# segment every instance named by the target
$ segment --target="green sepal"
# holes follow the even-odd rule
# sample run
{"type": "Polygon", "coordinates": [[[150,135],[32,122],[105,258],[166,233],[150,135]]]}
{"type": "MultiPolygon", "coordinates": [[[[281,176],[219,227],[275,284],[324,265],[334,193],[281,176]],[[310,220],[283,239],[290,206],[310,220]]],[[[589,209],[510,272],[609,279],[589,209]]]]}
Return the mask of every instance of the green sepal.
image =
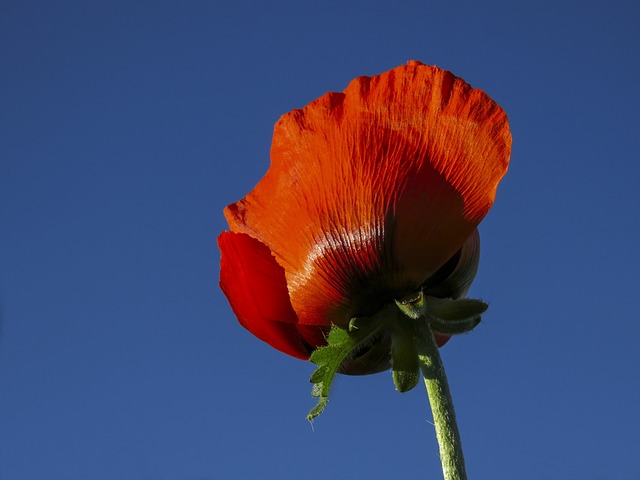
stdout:
{"type": "Polygon", "coordinates": [[[444,321],[437,318],[431,318],[429,323],[433,332],[448,335],[458,335],[467,333],[474,329],[481,321],[480,317],[464,320],[450,320],[444,321]]]}
{"type": "Polygon", "coordinates": [[[392,375],[396,389],[401,392],[409,391],[418,383],[420,376],[420,358],[419,351],[420,339],[424,333],[419,326],[422,321],[427,329],[439,333],[451,335],[465,333],[477,326],[488,305],[480,300],[468,299],[444,299],[433,297],[425,297],[421,291],[394,302],[370,317],[353,318],[346,327],[332,326],[327,339],[327,345],[316,349],[309,359],[318,367],[311,376],[312,396],[318,399],[318,403],[308,412],[307,419],[311,421],[323,412],[328,402],[330,387],[342,364],[356,348],[366,346],[370,343],[373,336],[384,330],[391,333],[391,345],[392,375]]]}
{"type": "Polygon", "coordinates": [[[487,310],[488,305],[481,300],[464,298],[455,300],[451,299],[443,299],[432,297],[427,297],[427,316],[431,328],[434,332],[451,335],[463,334],[469,332],[479,324],[481,320],[481,314],[487,310]]]}
{"type": "MultiPolygon", "coordinates": [[[[403,393],[407,392],[413,389],[417,384],[420,378],[420,371],[419,366],[414,370],[407,369],[405,370],[398,370],[394,369],[392,372],[392,376],[395,387],[398,392],[403,393]]],[[[418,358],[416,355],[416,359],[418,358]]]]}
{"type": "MultiPolygon", "coordinates": [[[[402,393],[407,392],[414,388],[417,384],[420,378],[420,367],[415,335],[411,326],[403,326],[407,328],[395,328],[392,334],[392,346],[391,350],[392,366],[392,377],[396,390],[402,393]]],[[[401,322],[404,319],[398,318],[401,322]]]]}

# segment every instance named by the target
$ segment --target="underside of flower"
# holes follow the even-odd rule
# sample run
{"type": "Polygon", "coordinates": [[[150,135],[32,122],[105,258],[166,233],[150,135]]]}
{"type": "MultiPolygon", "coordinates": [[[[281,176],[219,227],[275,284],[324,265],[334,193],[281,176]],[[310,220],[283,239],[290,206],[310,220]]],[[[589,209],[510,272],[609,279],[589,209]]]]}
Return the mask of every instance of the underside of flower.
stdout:
{"type": "MultiPolygon", "coordinates": [[[[465,295],[476,272],[479,255],[479,239],[476,228],[493,203],[498,182],[506,172],[512,142],[505,113],[483,91],[475,89],[449,72],[414,61],[377,76],[356,78],[343,93],[328,93],[305,107],[284,115],[275,126],[269,171],[249,195],[224,210],[231,230],[218,237],[221,251],[221,286],[241,324],[261,339],[283,352],[306,360],[316,348],[325,345],[332,325],[346,330],[353,318],[371,318],[396,301],[421,291],[427,297],[457,299],[465,295]]],[[[388,369],[393,359],[393,336],[385,328],[350,350],[339,365],[342,373],[365,374],[388,369]]],[[[435,329],[437,343],[443,345],[450,335],[435,329]]]]}
{"type": "Polygon", "coordinates": [[[328,401],[330,388],[336,373],[344,373],[344,365],[355,367],[360,363],[362,369],[371,368],[372,362],[376,357],[371,358],[372,352],[377,351],[377,356],[385,353],[388,361],[384,369],[391,367],[396,388],[399,392],[406,392],[414,388],[420,377],[420,352],[424,345],[433,342],[432,336],[436,334],[453,335],[467,333],[479,324],[481,314],[486,311],[487,305],[479,300],[462,298],[457,300],[436,298],[427,296],[420,290],[395,301],[382,309],[371,317],[352,319],[347,328],[333,326],[328,336],[328,344],[315,350],[310,359],[318,367],[311,377],[313,397],[318,398],[318,404],[309,412],[308,419],[312,420],[323,411],[328,401]]]}

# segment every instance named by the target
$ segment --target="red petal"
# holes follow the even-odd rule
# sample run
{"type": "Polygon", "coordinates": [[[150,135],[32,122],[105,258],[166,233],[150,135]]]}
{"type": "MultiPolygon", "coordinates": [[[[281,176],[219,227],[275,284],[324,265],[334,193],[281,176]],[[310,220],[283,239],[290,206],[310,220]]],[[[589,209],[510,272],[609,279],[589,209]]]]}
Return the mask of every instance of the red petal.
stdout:
{"type": "Polygon", "coordinates": [[[434,333],[434,337],[437,345],[438,347],[442,347],[443,346],[450,340],[451,336],[437,333],[434,333]]]}
{"type": "Polygon", "coordinates": [[[257,337],[283,352],[298,358],[307,359],[314,347],[326,343],[319,327],[297,326],[297,317],[291,305],[287,289],[284,271],[277,263],[268,248],[263,244],[247,235],[224,232],[217,238],[221,254],[221,272],[220,285],[240,323],[257,337]]]}
{"type": "Polygon", "coordinates": [[[271,152],[271,168],[248,196],[225,210],[232,232],[245,232],[265,243],[285,270],[290,299],[300,323],[320,325],[346,324],[352,316],[370,314],[378,305],[417,288],[444,264],[461,246],[491,207],[498,182],[507,170],[511,141],[506,115],[483,91],[476,90],[449,72],[412,62],[378,76],[356,78],[343,93],[329,93],[300,110],[284,115],[276,125],[271,152]]]}

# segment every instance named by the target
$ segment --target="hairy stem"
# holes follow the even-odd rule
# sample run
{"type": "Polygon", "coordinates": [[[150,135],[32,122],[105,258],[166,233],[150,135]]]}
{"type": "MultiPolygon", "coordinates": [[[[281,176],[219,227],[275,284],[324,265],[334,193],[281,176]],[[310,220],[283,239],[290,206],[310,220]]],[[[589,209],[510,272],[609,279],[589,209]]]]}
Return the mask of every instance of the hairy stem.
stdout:
{"type": "Polygon", "coordinates": [[[454,408],[443,364],[432,332],[425,321],[424,329],[421,333],[418,348],[419,358],[433,416],[440,453],[443,472],[445,480],[467,480],[460,437],[456,421],[454,408]]]}

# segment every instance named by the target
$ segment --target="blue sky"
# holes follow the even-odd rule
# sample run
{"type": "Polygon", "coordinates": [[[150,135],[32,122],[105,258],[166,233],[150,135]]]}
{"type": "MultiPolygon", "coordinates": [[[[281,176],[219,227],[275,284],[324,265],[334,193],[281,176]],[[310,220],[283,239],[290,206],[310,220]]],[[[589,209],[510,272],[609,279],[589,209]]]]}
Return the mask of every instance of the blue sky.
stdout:
{"type": "Polygon", "coordinates": [[[470,295],[491,302],[483,324],[471,334],[450,342],[442,351],[454,396],[470,478],[639,480],[640,322],[637,315],[640,158],[640,31],[637,1],[404,1],[247,2],[53,1],[5,0],[0,13],[0,417],[0,479],[100,479],[185,480],[253,478],[440,478],[437,447],[423,388],[402,395],[394,391],[389,373],[337,380],[328,410],[310,427],[304,416],[313,404],[308,379],[314,366],[273,351],[239,326],[217,284],[219,255],[214,239],[226,226],[221,209],[245,195],[266,171],[273,124],[283,114],[331,90],[340,91],[356,76],[378,74],[413,59],[446,68],[490,94],[509,114],[514,140],[511,168],[500,187],[495,207],[480,227],[483,243],[480,271],[470,295]]]}

